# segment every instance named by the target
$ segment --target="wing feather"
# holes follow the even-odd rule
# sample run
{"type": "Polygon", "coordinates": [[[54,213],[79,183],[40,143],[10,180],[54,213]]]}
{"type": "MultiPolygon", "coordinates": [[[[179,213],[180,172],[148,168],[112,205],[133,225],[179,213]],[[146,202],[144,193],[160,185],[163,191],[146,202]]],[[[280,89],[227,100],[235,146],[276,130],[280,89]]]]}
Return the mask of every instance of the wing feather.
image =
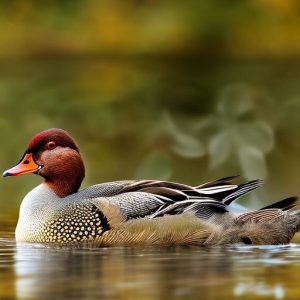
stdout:
{"type": "Polygon", "coordinates": [[[284,218],[285,214],[285,212],[280,209],[264,209],[266,210],[262,210],[247,212],[242,214],[234,219],[238,222],[244,222],[242,223],[249,222],[268,223],[277,221],[280,219],[284,218]]]}

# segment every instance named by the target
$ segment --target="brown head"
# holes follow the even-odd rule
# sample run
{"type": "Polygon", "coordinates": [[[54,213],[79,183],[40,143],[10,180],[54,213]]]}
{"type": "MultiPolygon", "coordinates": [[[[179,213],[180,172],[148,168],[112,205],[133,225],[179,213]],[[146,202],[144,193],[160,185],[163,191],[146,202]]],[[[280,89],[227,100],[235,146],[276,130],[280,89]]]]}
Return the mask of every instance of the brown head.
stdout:
{"type": "Polygon", "coordinates": [[[32,137],[20,162],[14,167],[2,173],[4,177],[11,176],[15,176],[28,173],[32,173],[40,175],[45,179],[45,183],[50,186],[58,196],[63,197],[78,191],[85,174],[84,165],[79,152],[77,145],[67,132],[61,129],[52,128],[36,134],[32,137]]]}

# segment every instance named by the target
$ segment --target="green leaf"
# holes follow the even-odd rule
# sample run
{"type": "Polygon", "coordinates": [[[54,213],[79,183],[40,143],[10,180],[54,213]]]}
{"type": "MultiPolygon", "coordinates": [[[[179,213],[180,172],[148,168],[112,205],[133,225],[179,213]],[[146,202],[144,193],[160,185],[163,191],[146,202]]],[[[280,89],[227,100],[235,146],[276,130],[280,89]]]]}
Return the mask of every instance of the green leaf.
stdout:
{"type": "Polygon", "coordinates": [[[195,137],[191,135],[186,133],[180,129],[178,127],[174,122],[171,117],[167,112],[164,116],[164,122],[163,126],[167,133],[171,135],[175,143],[171,147],[172,151],[181,156],[187,158],[196,158],[200,157],[204,155],[206,151],[204,146],[202,142],[201,142],[195,137]]]}
{"type": "Polygon", "coordinates": [[[172,151],[178,155],[183,157],[186,158],[198,158],[204,155],[206,151],[202,143],[192,137],[186,136],[183,138],[171,147],[172,151]]]}
{"type": "Polygon", "coordinates": [[[256,179],[254,178],[265,179],[267,176],[267,167],[265,159],[263,152],[258,149],[254,147],[243,147],[239,149],[238,150],[238,155],[243,173],[244,176],[249,179],[256,179]]]}
{"type": "Polygon", "coordinates": [[[222,115],[231,118],[235,118],[239,117],[252,110],[254,105],[253,98],[253,90],[246,85],[242,84],[234,84],[226,87],[222,92],[220,96],[220,99],[217,106],[217,112],[222,115]]]}
{"type": "Polygon", "coordinates": [[[208,115],[203,118],[196,120],[193,123],[193,130],[198,131],[196,132],[204,133],[208,131],[219,129],[220,125],[219,118],[218,116],[212,115],[208,115]]]}
{"type": "Polygon", "coordinates": [[[156,151],[149,154],[144,160],[138,168],[136,172],[136,176],[135,177],[139,179],[153,179],[166,180],[170,178],[172,174],[171,159],[168,153],[167,153],[163,151],[156,151]]]}
{"type": "Polygon", "coordinates": [[[210,156],[210,164],[211,168],[214,168],[225,162],[228,158],[230,154],[231,148],[231,140],[229,135],[227,131],[225,132],[221,132],[212,137],[209,142],[208,148],[208,152],[210,156]]]}
{"type": "Polygon", "coordinates": [[[260,150],[261,152],[266,153],[270,152],[273,148],[275,142],[273,130],[270,125],[263,121],[256,121],[258,122],[247,123],[241,124],[238,129],[239,133],[236,135],[238,139],[238,143],[244,147],[254,147],[260,150]]]}

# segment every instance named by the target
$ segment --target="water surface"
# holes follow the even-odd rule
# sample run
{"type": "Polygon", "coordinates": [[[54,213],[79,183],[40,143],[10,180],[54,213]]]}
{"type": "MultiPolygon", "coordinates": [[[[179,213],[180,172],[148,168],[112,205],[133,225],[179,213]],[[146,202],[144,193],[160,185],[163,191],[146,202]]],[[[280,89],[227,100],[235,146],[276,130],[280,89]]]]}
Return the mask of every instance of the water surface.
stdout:
{"type": "Polygon", "coordinates": [[[0,299],[66,299],[201,299],[299,299],[300,246],[293,244],[286,246],[268,246],[260,247],[236,246],[205,249],[198,247],[173,247],[169,248],[149,247],[140,247],[134,248],[124,247],[93,249],[63,249],[48,247],[37,244],[16,244],[12,233],[2,233],[0,240],[0,299]]]}

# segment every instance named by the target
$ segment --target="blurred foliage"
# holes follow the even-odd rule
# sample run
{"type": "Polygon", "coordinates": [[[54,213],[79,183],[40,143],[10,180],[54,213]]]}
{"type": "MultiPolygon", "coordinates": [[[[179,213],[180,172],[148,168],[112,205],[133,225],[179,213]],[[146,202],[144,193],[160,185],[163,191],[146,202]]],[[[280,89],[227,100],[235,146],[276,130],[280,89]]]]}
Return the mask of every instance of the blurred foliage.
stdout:
{"type": "Polygon", "coordinates": [[[260,57],[299,57],[300,3],[296,0],[226,1],[222,0],[202,1],[197,0],[181,1],[177,0],[169,1],[148,0],[140,1],[132,0],[126,1],[114,0],[97,1],[93,0],[81,1],[72,1],[68,0],[43,2],[34,0],[14,0],[12,1],[0,1],[0,26],[5,29],[0,31],[0,57],[38,57],[59,56],[132,55],[159,55],[202,56],[247,58],[260,57]]]}
{"type": "Polygon", "coordinates": [[[200,120],[195,120],[192,124],[187,133],[184,134],[175,128],[169,116],[167,116],[172,135],[176,138],[176,144],[173,148],[177,154],[187,158],[194,157],[201,157],[206,153],[203,141],[207,143],[206,148],[210,158],[211,164],[211,168],[215,168],[231,159],[238,159],[241,167],[241,174],[249,179],[257,177],[265,180],[267,173],[267,168],[265,159],[265,155],[272,150],[274,143],[274,135],[271,126],[265,121],[254,116],[255,106],[255,89],[240,84],[228,85],[222,92],[217,103],[217,109],[213,114],[209,114],[200,120]],[[193,131],[198,135],[199,140],[188,134],[193,131]]]}

